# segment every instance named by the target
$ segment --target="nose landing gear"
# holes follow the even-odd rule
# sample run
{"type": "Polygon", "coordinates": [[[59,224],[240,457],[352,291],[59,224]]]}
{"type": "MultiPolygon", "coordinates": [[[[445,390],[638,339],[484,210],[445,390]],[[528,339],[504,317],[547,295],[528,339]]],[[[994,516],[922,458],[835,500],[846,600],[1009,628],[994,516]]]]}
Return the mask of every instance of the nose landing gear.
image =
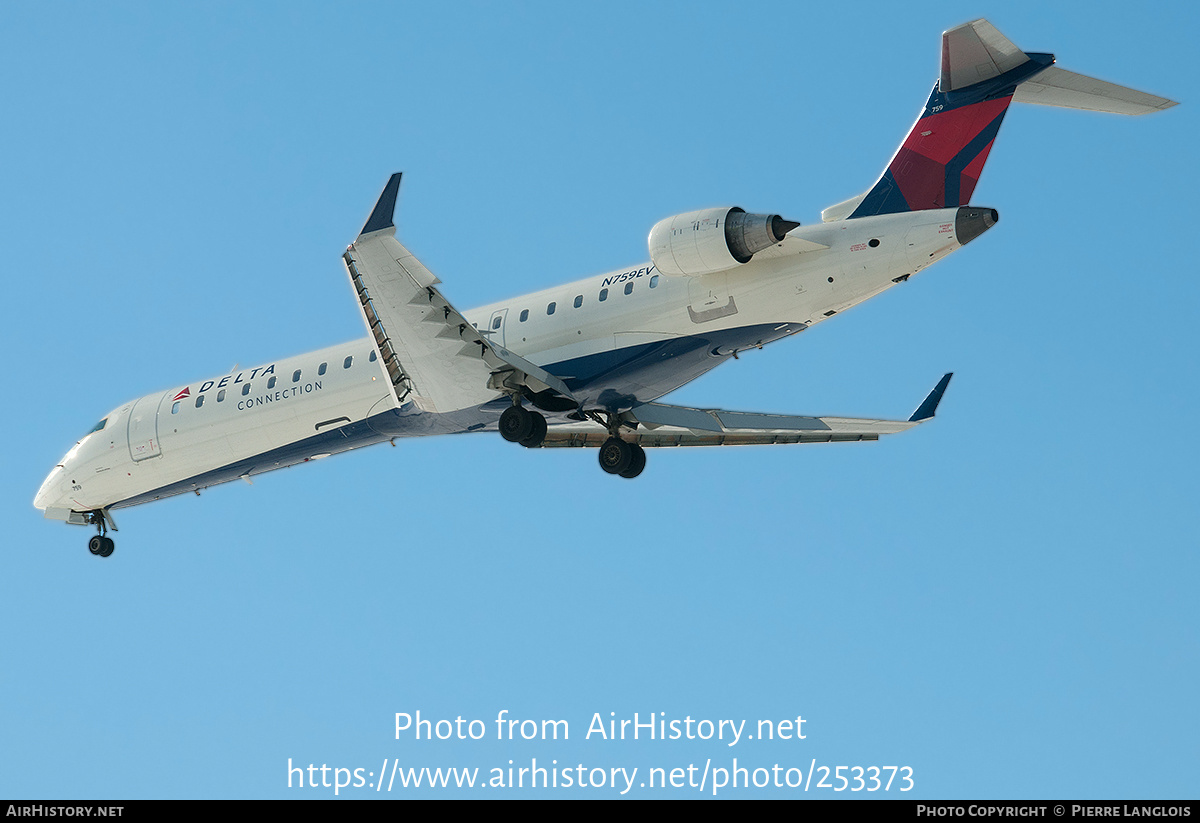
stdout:
{"type": "Polygon", "coordinates": [[[107,557],[111,555],[115,548],[115,542],[106,536],[96,535],[89,539],[88,546],[90,552],[101,557],[107,557]]]}
{"type": "Polygon", "coordinates": [[[97,535],[90,538],[88,542],[89,553],[102,557],[109,557],[115,549],[115,542],[107,536],[106,516],[102,510],[95,510],[87,514],[88,523],[96,526],[98,531],[97,535]]]}

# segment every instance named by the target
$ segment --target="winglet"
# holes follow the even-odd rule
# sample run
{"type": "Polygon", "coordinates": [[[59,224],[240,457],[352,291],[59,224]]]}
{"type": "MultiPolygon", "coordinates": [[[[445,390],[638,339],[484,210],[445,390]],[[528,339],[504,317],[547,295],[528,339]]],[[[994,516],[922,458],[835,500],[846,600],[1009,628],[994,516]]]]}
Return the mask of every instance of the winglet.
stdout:
{"type": "Polygon", "coordinates": [[[398,172],[390,177],[360,234],[361,235],[394,227],[393,219],[402,173],[398,172]]]}
{"type": "Polygon", "coordinates": [[[937,408],[954,373],[946,373],[909,419],[909,422],[918,423],[934,417],[937,408]]]}

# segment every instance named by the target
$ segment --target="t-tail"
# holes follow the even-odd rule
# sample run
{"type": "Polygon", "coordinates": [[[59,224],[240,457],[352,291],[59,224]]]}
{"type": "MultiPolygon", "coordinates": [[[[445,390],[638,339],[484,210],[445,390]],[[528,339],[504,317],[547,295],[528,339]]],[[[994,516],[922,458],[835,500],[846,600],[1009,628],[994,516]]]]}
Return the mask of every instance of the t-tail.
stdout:
{"type": "Polygon", "coordinates": [[[946,31],[942,37],[940,76],[921,115],[876,184],[868,192],[823,210],[824,222],[884,214],[967,206],[1011,102],[1020,102],[1123,114],[1145,114],[1177,105],[1172,101],[1058,68],[1053,54],[1023,52],[983,18],[946,31]]]}

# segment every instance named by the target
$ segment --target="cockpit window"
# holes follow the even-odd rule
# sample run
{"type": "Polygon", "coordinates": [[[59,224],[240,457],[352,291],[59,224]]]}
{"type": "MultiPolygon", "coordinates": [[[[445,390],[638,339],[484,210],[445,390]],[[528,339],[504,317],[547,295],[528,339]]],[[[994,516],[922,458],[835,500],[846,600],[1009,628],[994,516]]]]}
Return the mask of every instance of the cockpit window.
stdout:
{"type": "Polygon", "coordinates": [[[107,418],[104,418],[95,425],[94,428],[89,431],[88,434],[100,431],[104,429],[107,422],[107,418]]]}

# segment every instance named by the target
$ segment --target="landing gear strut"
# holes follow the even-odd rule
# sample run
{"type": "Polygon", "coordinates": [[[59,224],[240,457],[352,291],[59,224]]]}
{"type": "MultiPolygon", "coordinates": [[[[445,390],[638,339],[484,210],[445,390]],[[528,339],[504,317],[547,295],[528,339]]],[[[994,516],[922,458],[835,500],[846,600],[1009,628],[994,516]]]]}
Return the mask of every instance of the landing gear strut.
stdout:
{"type": "Polygon", "coordinates": [[[615,413],[592,410],[583,413],[608,429],[609,437],[601,446],[598,455],[601,468],[607,473],[631,479],[641,474],[646,464],[646,453],[640,445],[623,440],[620,436],[621,420],[615,413]]]}
{"type": "Polygon", "coordinates": [[[113,540],[105,535],[107,531],[103,511],[98,510],[87,513],[88,521],[97,527],[98,534],[89,539],[88,548],[91,554],[106,558],[111,555],[116,547],[113,540]]]}
{"type": "Polygon", "coordinates": [[[516,442],[530,448],[540,446],[544,440],[548,429],[545,417],[538,412],[528,410],[515,403],[502,413],[499,423],[499,430],[503,438],[510,442],[516,442]]]}

